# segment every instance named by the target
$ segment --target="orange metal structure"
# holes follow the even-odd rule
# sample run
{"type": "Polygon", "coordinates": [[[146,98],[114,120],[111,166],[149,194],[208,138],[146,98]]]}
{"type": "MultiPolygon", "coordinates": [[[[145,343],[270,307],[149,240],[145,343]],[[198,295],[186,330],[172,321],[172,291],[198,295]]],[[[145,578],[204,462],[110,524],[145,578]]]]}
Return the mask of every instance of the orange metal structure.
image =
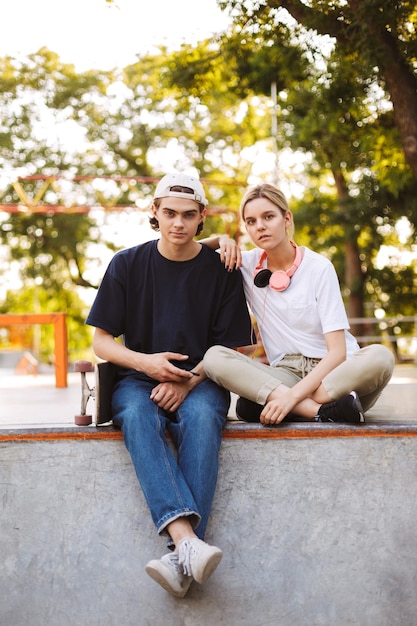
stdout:
{"type": "Polygon", "coordinates": [[[66,313],[21,314],[0,314],[0,327],[19,325],[50,324],[54,324],[55,349],[54,353],[55,357],[54,361],[56,388],[63,388],[68,386],[67,373],[68,375],[68,349],[67,336],[66,313]]]}
{"type": "MultiPolygon", "coordinates": [[[[138,176],[134,177],[122,176],[69,176],[61,175],[52,176],[38,175],[20,177],[9,183],[0,193],[0,211],[12,214],[87,214],[93,209],[99,208],[105,211],[114,212],[129,210],[139,210],[138,201],[143,199],[142,186],[154,186],[160,180],[154,177],[138,176]],[[122,201],[128,194],[129,200],[128,204],[122,201]],[[84,200],[79,201],[77,195],[84,200]]],[[[238,220],[238,212],[227,207],[220,207],[210,206],[207,213],[211,215],[231,216],[238,220]]],[[[223,187],[232,186],[237,187],[246,185],[237,181],[220,181],[201,179],[206,186],[223,187]]]]}

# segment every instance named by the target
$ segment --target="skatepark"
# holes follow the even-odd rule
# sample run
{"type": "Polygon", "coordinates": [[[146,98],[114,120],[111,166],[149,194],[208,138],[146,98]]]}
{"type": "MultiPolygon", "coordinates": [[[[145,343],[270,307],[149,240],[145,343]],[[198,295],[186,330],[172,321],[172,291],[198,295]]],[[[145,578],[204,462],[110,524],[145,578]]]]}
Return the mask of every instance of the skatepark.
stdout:
{"type": "Polygon", "coordinates": [[[0,624],[6,626],[146,626],[334,626],[415,626],[417,622],[417,537],[415,529],[417,506],[417,368],[413,365],[397,365],[393,379],[362,426],[291,423],[271,428],[234,422],[232,408],[222,444],[219,479],[207,540],[223,548],[222,564],[204,586],[194,583],[184,600],[174,599],[148,577],[143,569],[148,560],[166,553],[164,540],[156,535],[120,433],[111,427],[75,427],[74,418],[80,407],[80,376],[70,372],[68,388],[56,389],[52,375],[19,376],[3,374],[0,378],[1,518],[0,550],[2,554],[0,624]]]}

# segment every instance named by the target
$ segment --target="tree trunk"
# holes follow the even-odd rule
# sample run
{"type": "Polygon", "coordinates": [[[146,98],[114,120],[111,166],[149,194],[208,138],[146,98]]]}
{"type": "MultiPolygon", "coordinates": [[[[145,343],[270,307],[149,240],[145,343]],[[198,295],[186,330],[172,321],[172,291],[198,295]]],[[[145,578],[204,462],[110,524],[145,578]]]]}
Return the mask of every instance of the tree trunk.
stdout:
{"type": "MultiPolygon", "coordinates": [[[[360,259],[359,250],[357,238],[352,224],[351,227],[345,229],[345,284],[349,293],[346,306],[348,317],[353,318],[364,317],[363,289],[364,279],[360,259]]],[[[343,216],[344,208],[348,196],[348,192],[345,180],[342,172],[338,169],[332,169],[336,187],[339,205],[339,211],[343,216]]],[[[352,333],[358,337],[362,334],[364,334],[364,330],[360,324],[354,324],[351,329],[352,333]]]]}

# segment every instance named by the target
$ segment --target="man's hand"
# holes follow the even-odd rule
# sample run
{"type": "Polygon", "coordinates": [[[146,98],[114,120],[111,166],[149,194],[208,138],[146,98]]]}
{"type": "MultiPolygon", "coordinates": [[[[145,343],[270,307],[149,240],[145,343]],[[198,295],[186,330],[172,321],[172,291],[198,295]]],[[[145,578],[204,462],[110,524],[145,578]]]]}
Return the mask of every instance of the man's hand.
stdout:
{"type": "Polygon", "coordinates": [[[150,354],[143,353],[132,350],[115,340],[113,336],[100,328],[96,328],[94,333],[93,346],[95,352],[98,357],[104,360],[112,362],[125,368],[133,369],[146,374],[151,378],[161,382],[171,381],[172,382],[180,382],[192,380],[194,378],[193,374],[186,370],[174,365],[171,361],[188,361],[189,355],[171,352],[165,352],[150,354]]]}
{"type": "Polygon", "coordinates": [[[191,389],[190,385],[186,383],[163,382],[153,388],[150,397],[160,408],[170,412],[176,411],[188,394],[191,389]]]}
{"type": "Polygon", "coordinates": [[[164,353],[146,354],[141,354],[139,363],[137,369],[146,373],[149,377],[162,382],[177,382],[179,383],[193,379],[193,374],[190,372],[177,367],[170,362],[173,361],[187,361],[190,357],[179,353],[165,352],[164,353]]]}

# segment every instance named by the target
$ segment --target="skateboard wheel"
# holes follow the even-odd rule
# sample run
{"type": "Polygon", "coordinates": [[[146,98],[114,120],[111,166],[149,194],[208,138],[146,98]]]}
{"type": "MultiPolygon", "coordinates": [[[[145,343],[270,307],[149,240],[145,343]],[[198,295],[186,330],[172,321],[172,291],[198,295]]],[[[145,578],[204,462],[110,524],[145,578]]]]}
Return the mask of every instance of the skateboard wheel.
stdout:
{"type": "Polygon", "coordinates": [[[75,424],[78,426],[89,426],[92,422],[92,415],[86,415],[78,414],[80,415],[75,415],[75,424]]]}
{"type": "Polygon", "coordinates": [[[74,371],[77,372],[93,372],[94,370],[94,365],[89,361],[78,360],[80,361],[75,361],[74,366],[74,371]]]}

